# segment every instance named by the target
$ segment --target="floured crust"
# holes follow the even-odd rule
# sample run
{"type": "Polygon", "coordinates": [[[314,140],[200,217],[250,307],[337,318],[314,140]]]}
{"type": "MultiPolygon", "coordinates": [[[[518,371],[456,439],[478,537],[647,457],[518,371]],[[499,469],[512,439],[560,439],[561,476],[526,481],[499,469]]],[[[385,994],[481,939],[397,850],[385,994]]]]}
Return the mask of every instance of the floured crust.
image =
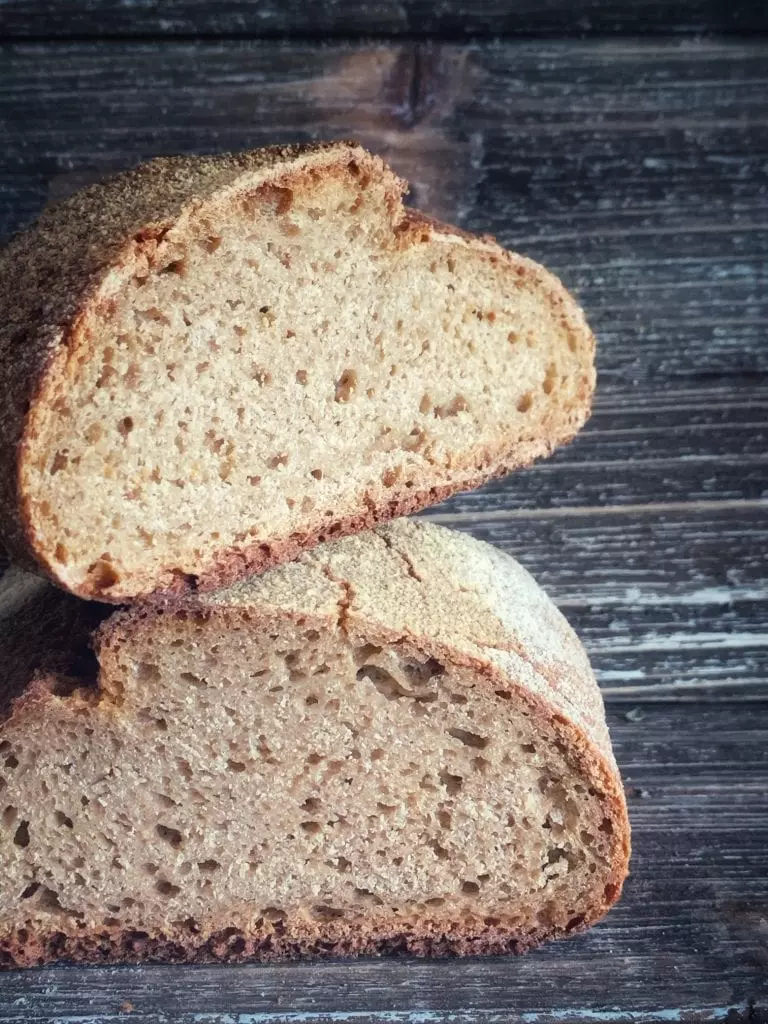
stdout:
{"type": "MultiPolygon", "coordinates": [[[[160,240],[179,218],[230,187],[237,190],[244,175],[261,184],[304,172],[332,176],[352,159],[368,171],[382,172],[383,163],[350,141],[291,147],[276,147],[238,155],[194,158],[161,158],[78,193],[46,211],[31,230],[18,236],[0,256],[0,531],[15,560],[26,568],[44,573],[61,586],[69,587],[47,546],[35,535],[33,498],[21,483],[22,469],[34,453],[37,410],[51,400],[69,352],[88,346],[88,323],[108,274],[151,261],[160,240]]],[[[402,515],[531,463],[574,436],[588,417],[595,373],[591,365],[595,342],[579,313],[574,322],[572,304],[557,280],[529,260],[507,253],[489,237],[476,237],[400,206],[405,183],[390,173],[387,202],[399,218],[393,229],[403,248],[423,239],[466,246],[495,262],[504,263],[531,286],[546,293],[546,301],[583,348],[583,382],[575,408],[554,412],[538,436],[522,440],[509,449],[467,451],[462,470],[444,485],[360,496],[360,509],[335,520],[306,518],[299,531],[233,550],[220,550],[194,572],[154,571],[143,580],[137,570],[126,589],[105,587],[90,579],[70,589],[82,597],[117,603],[136,594],[178,594],[218,586],[246,574],[261,571],[326,538],[351,533],[397,515],[402,515]]]]}

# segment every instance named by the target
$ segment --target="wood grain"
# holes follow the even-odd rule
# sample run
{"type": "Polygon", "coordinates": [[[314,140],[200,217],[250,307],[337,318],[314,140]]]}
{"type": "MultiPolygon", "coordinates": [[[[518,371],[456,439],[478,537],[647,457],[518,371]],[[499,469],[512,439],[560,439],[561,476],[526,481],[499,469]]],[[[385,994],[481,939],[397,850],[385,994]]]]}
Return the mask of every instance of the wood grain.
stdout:
{"type": "Polygon", "coordinates": [[[1,9],[3,34],[9,37],[26,37],[213,36],[269,38],[299,35],[317,38],[367,36],[465,39],[470,36],[583,35],[593,33],[708,33],[765,31],[768,21],[763,4],[737,0],[729,4],[700,0],[635,0],[630,4],[617,0],[592,0],[577,4],[564,0],[449,0],[327,0],[323,3],[307,3],[303,0],[194,0],[135,0],[128,4],[115,0],[6,0],[1,9]]]}

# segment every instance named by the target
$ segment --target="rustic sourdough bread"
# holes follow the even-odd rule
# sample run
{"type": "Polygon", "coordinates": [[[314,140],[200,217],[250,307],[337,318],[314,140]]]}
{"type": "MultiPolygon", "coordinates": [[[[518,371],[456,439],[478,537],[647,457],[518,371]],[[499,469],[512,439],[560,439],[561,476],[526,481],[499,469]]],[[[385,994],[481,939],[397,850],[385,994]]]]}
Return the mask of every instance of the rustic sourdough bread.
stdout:
{"type": "Polygon", "coordinates": [[[81,192],[49,210],[0,255],[0,523],[11,552],[79,596],[118,601],[162,591],[211,588],[294,556],[323,538],[350,533],[433,502],[543,456],[574,435],[587,417],[594,380],[594,340],[576,303],[552,275],[525,258],[505,252],[490,239],[473,238],[402,207],[404,184],[378,159],[351,143],[265,150],[220,158],[160,159],[81,192]]]}
{"type": "Polygon", "coordinates": [[[582,930],[599,919],[618,897],[628,867],[629,835],[624,796],[605,725],[602,702],[585,654],[569,625],[526,572],[509,557],[476,540],[421,522],[404,521],[327,544],[277,569],[180,606],[116,612],[100,630],[98,686],[74,689],[73,679],[37,678],[0,728],[0,953],[8,964],[38,963],[52,958],[206,960],[373,953],[401,950],[422,954],[519,952],[549,938],[582,930]]]}

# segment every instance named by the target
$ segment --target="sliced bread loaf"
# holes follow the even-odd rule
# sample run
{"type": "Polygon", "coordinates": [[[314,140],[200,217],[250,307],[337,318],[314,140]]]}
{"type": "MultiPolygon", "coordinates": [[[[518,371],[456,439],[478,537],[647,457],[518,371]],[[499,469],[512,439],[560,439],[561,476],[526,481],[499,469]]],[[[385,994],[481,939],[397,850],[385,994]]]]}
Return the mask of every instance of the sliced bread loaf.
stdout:
{"type": "Polygon", "coordinates": [[[520,565],[482,543],[431,525],[405,520],[319,547],[297,561],[176,608],[117,611],[100,630],[98,686],[39,676],[13,705],[0,732],[0,956],[11,966],[64,958],[91,960],[198,960],[365,954],[401,950],[419,954],[516,952],[593,925],[619,896],[629,860],[629,832],[622,786],[609,744],[601,698],[582,647],[562,616],[520,565]]]}
{"type": "Polygon", "coordinates": [[[380,160],[349,142],[195,159],[160,159],[83,191],[50,209],[0,255],[0,531],[15,557],[44,570],[58,585],[84,597],[120,601],[156,592],[211,588],[292,557],[312,544],[422,507],[542,456],[574,435],[587,417],[594,381],[594,340],[577,305],[554,277],[530,261],[402,207],[404,184],[380,160]]]}

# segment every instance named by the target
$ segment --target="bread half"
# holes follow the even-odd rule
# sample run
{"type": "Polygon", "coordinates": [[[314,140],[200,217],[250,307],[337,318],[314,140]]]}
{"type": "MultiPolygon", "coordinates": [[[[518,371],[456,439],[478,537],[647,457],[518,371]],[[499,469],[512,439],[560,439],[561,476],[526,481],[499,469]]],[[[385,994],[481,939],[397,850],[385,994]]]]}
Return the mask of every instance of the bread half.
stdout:
{"type": "Polygon", "coordinates": [[[623,791],[607,735],[601,698],[581,644],[552,603],[514,560],[472,539],[423,523],[402,521],[325,545],[289,564],[174,609],[117,611],[100,630],[98,686],[39,677],[15,703],[0,733],[0,956],[11,966],[55,959],[191,961],[384,953],[455,954],[521,952],[547,939],[584,930],[600,918],[620,894],[629,858],[629,832],[623,791]]]}
{"type": "Polygon", "coordinates": [[[86,598],[120,601],[158,592],[210,589],[293,557],[322,539],[348,534],[428,505],[527,463],[573,437],[587,416],[594,383],[594,341],[579,308],[555,278],[533,262],[403,208],[404,183],[377,158],[350,142],[268,150],[217,158],[159,159],[77,194],[52,208],[0,255],[0,526],[14,557],[44,570],[58,585],[86,598]]]}

